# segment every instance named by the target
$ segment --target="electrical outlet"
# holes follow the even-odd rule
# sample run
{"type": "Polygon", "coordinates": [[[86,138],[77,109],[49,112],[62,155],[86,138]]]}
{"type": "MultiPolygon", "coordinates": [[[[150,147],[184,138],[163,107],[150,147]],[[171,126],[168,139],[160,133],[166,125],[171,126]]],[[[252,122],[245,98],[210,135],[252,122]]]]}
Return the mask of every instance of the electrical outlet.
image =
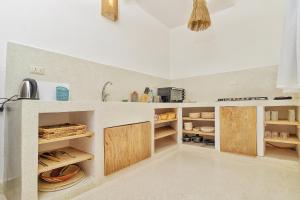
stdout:
{"type": "Polygon", "coordinates": [[[30,72],[32,74],[41,75],[45,75],[45,68],[44,67],[36,66],[32,66],[30,72]]]}

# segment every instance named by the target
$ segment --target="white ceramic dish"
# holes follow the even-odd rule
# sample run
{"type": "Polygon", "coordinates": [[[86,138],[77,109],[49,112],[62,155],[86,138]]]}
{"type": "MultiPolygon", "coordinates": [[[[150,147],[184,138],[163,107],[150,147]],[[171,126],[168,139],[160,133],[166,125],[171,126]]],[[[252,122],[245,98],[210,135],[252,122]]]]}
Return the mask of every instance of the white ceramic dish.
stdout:
{"type": "Polygon", "coordinates": [[[196,119],[201,117],[201,113],[189,113],[189,117],[193,119],[196,119]]]}
{"type": "Polygon", "coordinates": [[[213,112],[202,112],[201,114],[201,118],[206,119],[214,119],[215,117],[215,113],[213,112]]]}
{"type": "Polygon", "coordinates": [[[205,133],[211,133],[215,131],[215,127],[201,127],[201,129],[200,130],[205,133]]]}

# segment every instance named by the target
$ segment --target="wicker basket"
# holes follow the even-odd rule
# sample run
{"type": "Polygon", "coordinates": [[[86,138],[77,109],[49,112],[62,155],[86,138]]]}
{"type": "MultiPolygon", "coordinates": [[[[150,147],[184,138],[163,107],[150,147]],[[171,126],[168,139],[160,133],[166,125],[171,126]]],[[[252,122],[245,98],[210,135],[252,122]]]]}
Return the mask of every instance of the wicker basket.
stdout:
{"type": "Polygon", "coordinates": [[[78,135],[86,133],[87,129],[87,127],[86,125],[78,124],[59,124],[61,125],[46,126],[40,127],[39,130],[39,137],[45,139],[50,139],[63,137],[75,135],[78,135]]]}

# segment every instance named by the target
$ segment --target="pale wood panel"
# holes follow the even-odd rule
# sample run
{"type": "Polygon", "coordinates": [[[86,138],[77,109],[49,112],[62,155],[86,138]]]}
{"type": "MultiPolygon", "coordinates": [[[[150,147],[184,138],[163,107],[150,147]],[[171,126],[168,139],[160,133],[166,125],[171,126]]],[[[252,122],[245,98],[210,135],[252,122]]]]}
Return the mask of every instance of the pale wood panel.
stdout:
{"type": "Polygon", "coordinates": [[[75,139],[86,137],[90,137],[93,136],[94,133],[90,131],[87,131],[87,132],[83,134],[77,135],[68,136],[59,138],[47,139],[39,138],[39,144],[46,144],[56,142],[75,139]]]}
{"type": "Polygon", "coordinates": [[[173,135],[177,133],[177,131],[171,127],[167,126],[166,127],[162,127],[158,128],[155,129],[155,140],[163,138],[168,136],[173,135]]]}
{"type": "Polygon", "coordinates": [[[192,131],[184,130],[183,129],[183,133],[186,134],[198,134],[202,136],[213,136],[216,134],[214,132],[210,133],[203,132],[199,131],[195,131],[191,130],[192,131]]]}
{"type": "Polygon", "coordinates": [[[131,165],[150,157],[151,155],[151,126],[150,122],[145,122],[147,123],[143,123],[135,124],[131,125],[131,129],[129,137],[129,149],[130,163],[131,165]]]}
{"type": "Polygon", "coordinates": [[[183,120],[188,121],[215,121],[215,119],[209,119],[197,118],[183,117],[183,120]]]}
{"type": "Polygon", "coordinates": [[[164,120],[157,120],[155,121],[155,125],[161,124],[164,123],[172,122],[177,121],[177,117],[176,119],[164,120]]]}
{"type": "Polygon", "coordinates": [[[145,122],[147,123],[142,123],[122,126],[110,128],[105,129],[104,133],[105,149],[105,175],[108,175],[119,170],[129,166],[140,161],[150,157],[151,153],[151,127],[150,122],[145,122]]]}
{"type": "Polygon", "coordinates": [[[43,163],[47,165],[48,166],[44,166],[40,164],[38,166],[38,173],[40,173],[48,171],[65,166],[72,164],[78,163],[84,161],[89,160],[93,158],[93,155],[91,154],[80,151],[71,147],[67,147],[65,148],[55,150],[58,151],[62,151],[68,153],[58,157],[60,161],[58,162],[50,160],[43,158],[39,158],[39,160],[43,163]]]}
{"type": "Polygon", "coordinates": [[[287,120],[280,120],[276,121],[265,121],[265,124],[281,125],[286,125],[295,126],[299,126],[300,124],[298,121],[292,122],[291,122],[287,120]]]}
{"type": "Polygon", "coordinates": [[[117,21],[118,19],[118,0],[101,0],[102,2],[101,10],[101,14],[105,17],[113,21],[117,21]]]}
{"type": "Polygon", "coordinates": [[[291,144],[295,144],[300,145],[300,140],[295,136],[290,136],[290,137],[285,139],[281,138],[265,138],[264,140],[267,142],[280,143],[291,144]]]}
{"type": "Polygon", "coordinates": [[[229,152],[242,154],[256,156],[257,154],[257,144],[256,140],[257,134],[257,130],[256,126],[257,121],[256,116],[256,107],[222,107],[220,110],[220,114],[221,120],[220,118],[221,140],[221,151],[225,152],[229,152]]]}
{"type": "Polygon", "coordinates": [[[129,154],[128,142],[129,138],[130,125],[126,126],[123,126],[105,129],[104,139],[105,153],[105,175],[107,175],[126,167],[130,165],[129,154]]]}

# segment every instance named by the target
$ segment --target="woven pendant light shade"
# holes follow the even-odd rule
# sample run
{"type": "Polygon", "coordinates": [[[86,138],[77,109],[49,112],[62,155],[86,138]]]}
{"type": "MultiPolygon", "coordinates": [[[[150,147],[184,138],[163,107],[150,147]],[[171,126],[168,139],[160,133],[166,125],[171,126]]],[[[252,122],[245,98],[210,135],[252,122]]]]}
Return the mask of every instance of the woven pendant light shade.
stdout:
{"type": "Polygon", "coordinates": [[[201,31],[205,30],[211,26],[211,21],[209,13],[206,2],[205,0],[193,0],[193,10],[187,27],[193,31],[201,31]]]}

